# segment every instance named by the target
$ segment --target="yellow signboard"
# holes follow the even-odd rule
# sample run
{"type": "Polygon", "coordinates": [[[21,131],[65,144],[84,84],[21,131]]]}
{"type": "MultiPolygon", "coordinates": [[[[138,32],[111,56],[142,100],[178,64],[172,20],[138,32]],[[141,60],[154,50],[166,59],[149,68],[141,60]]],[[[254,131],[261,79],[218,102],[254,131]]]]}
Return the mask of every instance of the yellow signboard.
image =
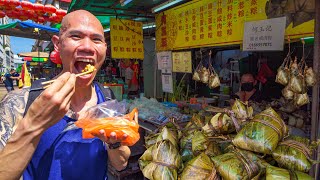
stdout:
{"type": "Polygon", "coordinates": [[[157,51],[184,49],[209,46],[219,46],[233,44],[241,44],[243,38],[244,22],[260,20],[286,16],[286,35],[291,37],[292,39],[302,37],[313,36],[314,28],[314,24],[315,0],[305,0],[302,4],[297,1],[290,0],[286,1],[256,0],[194,0],[156,15],[156,26],[158,30],[156,32],[156,45],[157,51]]]}
{"type": "Polygon", "coordinates": [[[142,22],[137,22],[129,20],[117,19],[111,18],[110,21],[111,46],[111,54],[112,58],[125,58],[130,59],[128,58],[137,59],[144,59],[143,37],[142,22]]]}
{"type": "Polygon", "coordinates": [[[186,51],[188,52],[172,52],[173,64],[173,70],[171,71],[175,72],[192,73],[192,64],[191,51],[186,51]]]}

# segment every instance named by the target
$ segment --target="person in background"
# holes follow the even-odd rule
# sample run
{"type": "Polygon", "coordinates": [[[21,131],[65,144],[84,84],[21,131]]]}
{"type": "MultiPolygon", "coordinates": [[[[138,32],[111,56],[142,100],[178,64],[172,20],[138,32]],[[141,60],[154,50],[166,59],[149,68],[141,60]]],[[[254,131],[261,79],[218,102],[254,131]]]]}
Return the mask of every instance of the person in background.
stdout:
{"type": "Polygon", "coordinates": [[[240,86],[241,90],[231,97],[232,99],[231,104],[233,104],[234,100],[237,99],[238,99],[244,102],[249,101],[261,102],[264,99],[261,92],[256,88],[257,82],[257,81],[251,73],[246,73],[241,76],[240,86]]]}
{"type": "Polygon", "coordinates": [[[138,94],[138,86],[136,86],[136,85],[132,83],[132,79],[134,74],[133,68],[133,64],[134,64],[133,60],[130,60],[130,65],[126,68],[125,73],[125,81],[128,86],[128,96],[134,95],[133,96],[138,94]]]}
{"type": "MultiPolygon", "coordinates": [[[[221,85],[220,83],[220,92],[224,92],[225,89],[230,89],[230,63],[232,60],[232,58],[229,58],[226,63],[222,65],[222,68],[219,73],[220,81],[221,85]]],[[[228,94],[227,92],[226,94],[228,94]]]]}
{"type": "Polygon", "coordinates": [[[10,72],[5,74],[4,76],[5,78],[4,83],[7,90],[9,92],[14,90],[13,80],[18,80],[20,79],[19,75],[18,77],[14,77],[15,73],[16,73],[15,69],[11,69],[10,72]]]}
{"type": "Polygon", "coordinates": [[[128,137],[128,135],[117,136],[115,132],[111,132],[107,137],[105,130],[101,130],[90,139],[82,139],[82,129],[64,131],[70,124],[86,116],[88,109],[113,97],[105,97],[99,85],[93,81],[97,73],[105,60],[107,47],[105,40],[103,27],[98,19],[88,11],[79,10],[68,13],[62,20],[59,35],[53,35],[52,40],[55,50],[60,53],[63,69],[53,83],[34,99],[31,105],[27,109],[27,98],[32,99],[27,88],[9,92],[0,103],[0,179],[18,179],[23,175],[23,180],[36,179],[52,179],[56,180],[63,179],[107,179],[108,163],[119,171],[123,170],[127,165],[131,153],[129,147],[121,145],[121,141],[128,137]],[[88,64],[94,66],[97,70],[89,74],[76,77],[88,64]]]}

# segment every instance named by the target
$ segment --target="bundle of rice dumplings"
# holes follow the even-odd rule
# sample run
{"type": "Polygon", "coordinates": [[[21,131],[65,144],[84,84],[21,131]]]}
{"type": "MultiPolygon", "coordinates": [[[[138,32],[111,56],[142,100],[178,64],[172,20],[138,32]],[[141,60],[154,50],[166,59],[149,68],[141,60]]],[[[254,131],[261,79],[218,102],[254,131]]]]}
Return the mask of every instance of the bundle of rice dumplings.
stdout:
{"type": "Polygon", "coordinates": [[[256,115],[253,120],[246,124],[236,136],[233,140],[234,145],[243,149],[260,153],[267,154],[271,154],[276,147],[279,141],[283,140],[283,138],[287,136],[288,132],[288,128],[280,117],[272,108],[269,108],[256,115]]]}
{"type": "Polygon", "coordinates": [[[218,180],[219,178],[213,164],[211,160],[205,153],[201,153],[200,155],[194,158],[190,161],[188,162],[181,175],[180,179],[183,180],[218,180]]]}
{"type": "Polygon", "coordinates": [[[311,152],[312,148],[313,147],[309,146],[309,140],[301,137],[294,137],[292,136],[281,142],[280,142],[275,150],[272,154],[274,158],[277,162],[279,166],[287,169],[300,171],[304,172],[308,172],[311,168],[315,161],[311,159],[312,151],[311,152]]]}
{"type": "Polygon", "coordinates": [[[272,166],[268,166],[266,169],[266,180],[302,180],[312,180],[313,178],[307,174],[297,171],[292,171],[272,166]]]}
{"type": "Polygon", "coordinates": [[[251,106],[250,108],[247,101],[246,103],[239,101],[241,100],[236,99],[236,100],[232,107],[232,111],[236,114],[236,118],[240,119],[241,120],[245,120],[252,117],[253,113],[253,110],[251,106]]]}
{"type": "Polygon", "coordinates": [[[258,157],[257,157],[252,153],[246,151],[234,150],[234,151],[218,156],[211,158],[220,176],[225,180],[230,180],[255,179],[259,177],[260,169],[260,168],[257,162],[258,161],[258,157]]]}
{"type": "Polygon", "coordinates": [[[139,165],[142,172],[144,176],[145,177],[151,180],[155,180],[172,179],[172,180],[177,179],[178,175],[178,169],[180,168],[181,162],[181,158],[178,151],[176,146],[175,146],[168,140],[164,140],[159,142],[158,142],[154,145],[145,151],[145,153],[140,157],[139,161],[139,165]]]}
{"type": "Polygon", "coordinates": [[[227,114],[222,113],[218,113],[214,116],[213,116],[211,120],[204,126],[202,128],[207,135],[210,136],[221,134],[227,134],[231,133],[235,131],[235,127],[232,120],[227,114]]]}
{"type": "Polygon", "coordinates": [[[156,142],[158,142],[164,140],[168,140],[176,147],[178,147],[178,135],[176,131],[172,129],[170,129],[165,126],[165,128],[164,126],[161,132],[157,137],[156,142]]]}

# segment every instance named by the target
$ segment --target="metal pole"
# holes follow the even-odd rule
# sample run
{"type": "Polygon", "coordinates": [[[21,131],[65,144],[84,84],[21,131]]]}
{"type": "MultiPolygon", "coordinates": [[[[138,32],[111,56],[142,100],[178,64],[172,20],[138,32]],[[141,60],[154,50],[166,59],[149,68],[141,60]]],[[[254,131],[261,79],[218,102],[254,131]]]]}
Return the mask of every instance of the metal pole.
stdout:
{"type": "MultiPolygon", "coordinates": [[[[319,67],[320,57],[320,2],[319,0],[315,0],[315,15],[314,38],[314,49],[313,68],[314,72],[318,75],[320,75],[319,67]]],[[[317,140],[319,131],[319,82],[317,82],[317,84],[313,87],[312,92],[312,110],[311,129],[311,140],[317,140]]],[[[311,174],[317,179],[319,179],[319,164],[317,164],[315,170],[311,171],[311,174]]],[[[316,156],[319,161],[320,155],[320,147],[317,152],[317,155],[315,152],[314,158],[316,158],[316,156]]]]}

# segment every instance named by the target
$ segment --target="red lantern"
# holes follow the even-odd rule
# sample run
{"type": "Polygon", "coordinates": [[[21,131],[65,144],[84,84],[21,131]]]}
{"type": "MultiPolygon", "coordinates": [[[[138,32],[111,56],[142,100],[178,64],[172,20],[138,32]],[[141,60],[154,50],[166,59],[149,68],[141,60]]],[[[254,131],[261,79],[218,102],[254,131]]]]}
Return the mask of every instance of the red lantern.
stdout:
{"type": "Polygon", "coordinates": [[[57,11],[56,7],[52,6],[54,5],[48,4],[44,6],[44,11],[48,13],[49,14],[55,13],[57,11]]]}
{"type": "Polygon", "coordinates": [[[0,0],[0,7],[1,9],[4,8],[5,4],[5,0],[0,0]]]}
{"type": "Polygon", "coordinates": [[[56,64],[62,64],[62,63],[59,52],[55,50],[51,52],[50,55],[50,60],[56,64]]]}
{"type": "Polygon", "coordinates": [[[2,18],[6,16],[5,12],[1,10],[0,11],[0,18],[2,18]]]}
{"type": "Polygon", "coordinates": [[[66,10],[58,9],[57,8],[56,15],[58,16],[62,16],[62,17],[66,15],[67,13],[67,11],[66,10]]]}
{"type": "Polygon", "coordinates": [[[38,17],[38,21],[36,22],[40,23],[44,23],[45,21],[44,17],[40,16],[38,17]]]}
{"type": "Polygon", "coordinates": [[[10,0],[7,5],[12,8],[14,8],[20,5],[20,1],[18,0],[10,0]]]}
{"type": "Polygon", "coordinates": [[[33,3],[32,3],[28,1],[21,1],[21,4],[20,4],[23,9],[26,10],[33,10],[33,3]]]}
{"type": "Polygon", "coordinates": [[[39,3],[35,3],[33,6],[34,10],[37,14],[43,15],[45,13],[44,9],[44,5],[39,3]]]}

